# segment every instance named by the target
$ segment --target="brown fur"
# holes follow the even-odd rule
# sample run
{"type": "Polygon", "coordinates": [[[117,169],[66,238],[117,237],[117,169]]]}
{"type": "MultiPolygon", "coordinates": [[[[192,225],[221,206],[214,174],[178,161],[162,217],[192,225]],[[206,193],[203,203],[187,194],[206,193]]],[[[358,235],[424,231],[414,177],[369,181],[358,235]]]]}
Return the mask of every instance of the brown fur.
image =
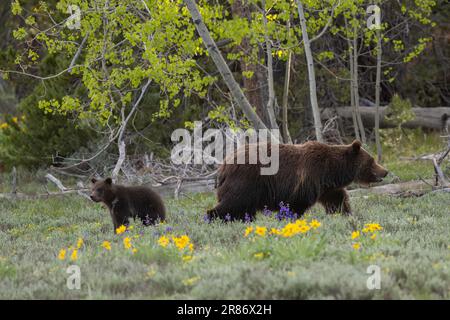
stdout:
{"type": "MultiPolygon", "coordinates": [[[[266,205],[269,210],[278,210],[280,202],[287,203],[294,212],[300,215],[317,202],[321,203],[325,208],[327,213],[334,213],[340,211],[347,215],[351,214],[349,199],[345,187],[354,182],[365,184],[381,181],[387,174],[387,170],[378,164],[361,146],[360,141],[355,141],[350,145],[328,145],[317,142],[309,142],[299,145],[279,145],[279,171],[274,175],[260,175],[260,164],[231,164],[230,160],[236,159],[238,153],[246,152],[246,161],[248,157],[248,145],[240,149],[220,167],[218,174],[218,186],[217,193],[218,205],[207,213],[210,218],[219,217],[223,219],[228,214],[234,219],[243,219],[246,213],[253,219],[257,210],[262,210],[266,205]]],[[[272,146],[268,146],[269,152],[272,146]]]]}
{"type": "Polygon", "coordinates": [[[165,221],[165,209],[164,204],[160,196],[150,188],[138,186],[134,187],[129,187],[113,184],[111,178],[103,180],[92,179],[93,186],[91,193],[91,199],[96,202],[103,202],[108,207],[114,226],[114,232],[120,225],[129,225],[129,218],[138,218],[146,225],[153,224],[157,221],[165,221]]]}

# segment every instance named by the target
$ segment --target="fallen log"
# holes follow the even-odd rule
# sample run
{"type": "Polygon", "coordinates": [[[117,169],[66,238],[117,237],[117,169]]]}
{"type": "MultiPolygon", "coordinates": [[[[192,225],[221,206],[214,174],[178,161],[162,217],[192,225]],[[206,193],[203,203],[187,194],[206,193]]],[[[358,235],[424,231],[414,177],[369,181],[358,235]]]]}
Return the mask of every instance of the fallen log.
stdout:
{"type": "Polygon", "coordinates": [[[65,191],[55,192],[41,193],[35,194],[15,193],[0,193],[0,199],[19,200],[31,200],[44,199],[49,197],[58,196],[62,196],[82,192],[87,192],[90,190],[88,189],[66,189],[65,191]]]}
{"type": "Polygon", "coordinates": [[[350,190],[348,191],[351,196],[365,196],[371,194],[379,194],[394,195],[398,195],[405,192],[416,191],[422,191],[424,192],[431,191],[433,187],[432,184],[434,181],[430,179],[429,180],[419,181],[411,181],[394,184],[389,184],[368,188],[361,188],[350,190]]]}
{"type": "MultiPolygon", "coordinates": [[[[413,108],[411,109],[414,113],[416,117],[413,120],[405,122],[401,127],[410,128],[423,128],[441,130],[450,125],[450,107],[436,107],[434,108],[413,108]]],[[[337,115],[341,118],[352,119],[353,107],[339,107],[337,108],[328,108],[324,109],[321,115],[323,122],[337,115]]],[[[373,107],[360,107],[361,118],[365,127],[369,128],[373,128],[375,124],[375,115],[376,109],[373,107]]],[[[385,107],[380,107],[380,128],[391,128],[396,127],[396,124],[389,121],[384,117],[389,113],[389,109],[386,105],[385,107]]]]}
{"type": "MultiPolygon", "coordinates": [[[[370,194],[375,194],[398,195],[408,192],[417,192],[421,194],[432,191],[433,189],[432,183],[435,181],[431,180],[402,182],[397,184],[388,184],[374,187],[353,189],[348,191],[351,197],[355,197],[366,196],[370,194]]],[[[213,192],[215,188],[215,179],[209,179],[202,181],[189,181],[185,183],[180,187],[177,182],[171,183],[166,185],[154,186],[153,187],[156,191],[164,197],[174,197],[174,192],[178,187],[178,193],[188,194],[189,193],[213,192]]],[[[19,193],[15,194],[9,193],[0,193],[0,199],[23,200],[31,200],[51,197],[54,196],[62,196],[72,194],[77,194],[84,197],[89,198],[85,193],[90,190],[86,188],[80,188],[78,189],[66,189],[65,191],[44,193],[42,194],[27,194],[19,193]]],[[[435,191],[444,190],[447,192],[450,186],[447,186],[442,189],[435,189],[435,191]]]]}

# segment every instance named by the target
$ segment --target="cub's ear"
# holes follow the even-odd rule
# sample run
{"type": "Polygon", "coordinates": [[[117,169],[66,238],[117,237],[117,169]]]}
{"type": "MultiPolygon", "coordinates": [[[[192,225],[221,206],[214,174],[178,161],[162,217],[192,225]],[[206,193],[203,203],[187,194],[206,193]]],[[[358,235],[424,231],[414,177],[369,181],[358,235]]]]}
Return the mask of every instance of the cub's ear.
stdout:
{"type": "Polygon", "coordinates": [[[97,181],[97,179],[96,178],[92,178],[91,181],[91,182],[95,184],[97,181]]]}
{"type": "Polygon", "coordinates": [[[353,152],[358,152],[361,148],[361,142],[358,140],[354,140],[352,144],[351,143],[351,148],[353,152]]]}
{"type": "Polygon", "coordinates": [[[109,177],[105,179],[104,182],[109,185],[113,184],[112,183],[112,179],[109,177]]]}

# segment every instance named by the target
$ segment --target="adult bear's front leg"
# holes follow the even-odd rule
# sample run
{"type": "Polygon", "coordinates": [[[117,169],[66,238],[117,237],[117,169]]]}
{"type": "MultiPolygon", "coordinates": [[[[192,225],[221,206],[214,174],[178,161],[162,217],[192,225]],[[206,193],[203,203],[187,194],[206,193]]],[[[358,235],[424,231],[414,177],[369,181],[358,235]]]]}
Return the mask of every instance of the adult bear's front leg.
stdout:
{"type": "Polygon", "coordinates": [[[349,197],[347,191],[344,189],[336,189],[327,192],[319,197],[319,202],[325,207],[326,213],[331,214],[338,212],[341,212],[346,215],[351,215],[351,208],[349,202],[349,197]]]}

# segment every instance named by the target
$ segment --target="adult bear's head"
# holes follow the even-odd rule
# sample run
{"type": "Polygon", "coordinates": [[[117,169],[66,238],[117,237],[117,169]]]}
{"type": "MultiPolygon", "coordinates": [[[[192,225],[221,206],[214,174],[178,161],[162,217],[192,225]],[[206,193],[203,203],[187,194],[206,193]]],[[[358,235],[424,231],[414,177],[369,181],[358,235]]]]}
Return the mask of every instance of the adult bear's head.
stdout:
{"type": "Polygon", "coordinates": [[[361,141],[356,140],[348,147],[348,151],[350,155],[356,166],[356,174],[354,180],[355,182],[364,184],[368,184],[377,182],[381,182],[388,172],[385,168],[378,164],[374,158],[361,146],[361,141]]]}

